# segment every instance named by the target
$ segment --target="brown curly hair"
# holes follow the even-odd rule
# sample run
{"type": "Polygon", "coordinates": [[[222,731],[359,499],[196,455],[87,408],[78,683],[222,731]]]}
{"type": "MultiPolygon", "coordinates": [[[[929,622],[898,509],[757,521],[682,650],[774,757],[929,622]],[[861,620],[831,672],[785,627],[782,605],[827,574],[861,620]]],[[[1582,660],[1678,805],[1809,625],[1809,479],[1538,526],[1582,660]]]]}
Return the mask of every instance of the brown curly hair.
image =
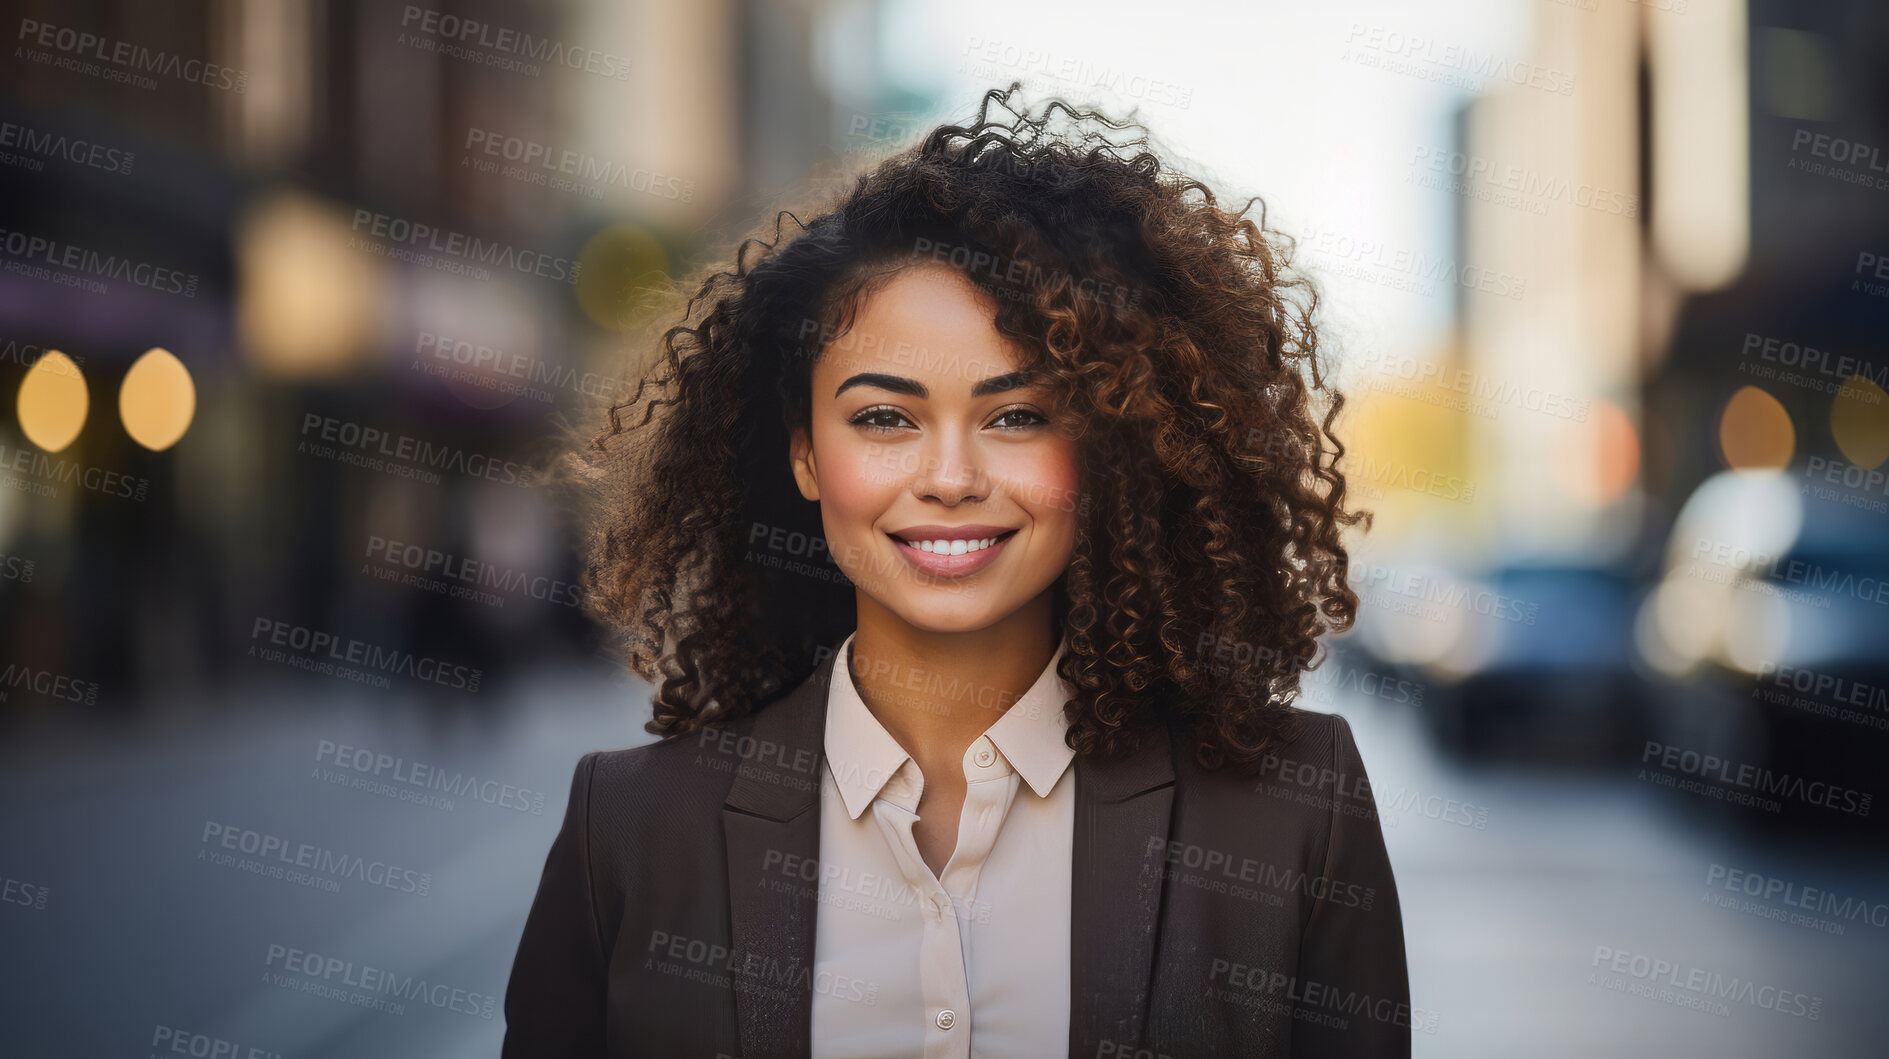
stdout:
{"type": "Polygon", "coordinates": [[[1349,628],[1358,610],[1340,532],[1370,515],[1347,510],[1334,423],[1344,399],[1319,374],[1314,287],[1290,269],[1291,239],[1246,216],[1258,198],[1229,213],[1204,184],[1168,169],[1147,147],[1146,128],[1051,99],[1037,116],[1009,107],[1016,85],[986,93],[972,122],[944,125],[854,179],[803,223],[790,209],[689,280],[679,323],[663,331],[633,393],[618,395],[567,455],[565,480],[588,489],[582,581],[590,614],[620,632],[623,663],[657,687],[647,731],[669,737],[749,714],[805,679],[856,626],[854,587],[823,554],[819,505],[798,495],[787,461],[789,431],[809,422],[811,365],[848,324],[860,297],[927,248],[946,245],[996,301],[996,328],[1030,352],[1023,369],[1040,372],[1081,425],[1081,501],[1073,560],[1055,586],[1056,615],[1069,640],[1059,673],[1074,689],[1067,740],[1078,753],[1112,757],[1135,747],[1156,724],[1180,723],[1203,767],[1250,769],[1301,717],[1290,705],[1324,631],[1349,628]],[[1312,410],[1314,389],[1330,398],[1322,420],[1312,410]]]}

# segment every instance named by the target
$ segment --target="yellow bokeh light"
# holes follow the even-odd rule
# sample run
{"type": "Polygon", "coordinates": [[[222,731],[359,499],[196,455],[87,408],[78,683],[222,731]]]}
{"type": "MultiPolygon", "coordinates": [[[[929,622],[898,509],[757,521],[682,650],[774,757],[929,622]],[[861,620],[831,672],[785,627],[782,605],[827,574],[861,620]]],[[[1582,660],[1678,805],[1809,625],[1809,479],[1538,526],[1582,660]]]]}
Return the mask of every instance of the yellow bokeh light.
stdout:
{"type": "Polygon", "coordinates": [[[126,432],[141,445],[153,451],[161,451],[175,444],[189,428],[195,411],[194,383],[188,370],[179,359],[165,349],[154,347],[141,356],[126,374],[119,394],[119,410],[126,432]]]}
{"type": "Polygon", "coordinates": [[[1736,470],[1773,469],[1787,467],[1795,448],[1795,433],[1788,413],[1777,399],[1758,387],[1747,385],[1738,390],[1727,403],[1721,415],[1718,432],[1720,451],[1727,465],[1736,470]]]}
{"type": "Polygon", "coordinates": [[[383,314],[390,267],[387,260],[359,247],[347,210],[298,191],[277,190],[249,204],[238,223],[236,237],[238,277],[235,319],[240,347],[247,358],[268,374],[295,379],[333,378],[355,372],[372,354],[383,314]]]}
{"type": "Polygon", "coordinates": [[[1861,375],[1853,375],[1838,390],[1831,409],[1831,427],[1834,440],[1838,448],[1851,463],[1864,468],[1873,468],[1889,458],[1889,393],[1871,380],[1861,375]]]}
{"type": "Polygon", "coordinates": [[[656,284],[665,277],[669,265],[668,254],[662,243],[648,231],[631,224],[616,224],[605,228],[589,239],[579,253],[580,274],[576,286],[576,294],[580,307],[593,322],[612,330],[623,327],[631,314],[639,289],[656,284]]]}
{"type": "Polygon", "coordinates": [[[89,409],[89,394],[82,374],[76,364],[59,350],[49,350],[34,363],[23,379],[17,396],[17,409],[22,431],[30,442],[46,452],[58,452],[70,444],[79,434],[86,420],[89,409]]]}

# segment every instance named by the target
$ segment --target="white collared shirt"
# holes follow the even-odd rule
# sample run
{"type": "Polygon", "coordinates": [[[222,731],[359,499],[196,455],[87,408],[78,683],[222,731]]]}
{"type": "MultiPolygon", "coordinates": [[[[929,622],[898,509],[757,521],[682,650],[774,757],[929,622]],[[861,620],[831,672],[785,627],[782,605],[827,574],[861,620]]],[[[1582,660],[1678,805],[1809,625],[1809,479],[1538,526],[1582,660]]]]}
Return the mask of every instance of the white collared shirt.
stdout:
{"type": "MultiPolygon", "coordinates": [[[[1074,694],[1056,673],[1062,644],[1029,690],[1006,710],[990,688],[965,688],[960,703],[989,710],[993,723],[966,751],[962,764],[967,786],[954,849],[941,874],[934,874],[919,853],[912,831],[923,780],[916,763],[863,703],[851,677],[852,635],[841,645],[829,689],[824,742],[811,1053],[819,1059],[883,1059],[900,1055],[935,1059],[1039,1059],[1068,1052],[1071,879],[1075,778],[1061,705],[1074,694]]],[[[923,674],[913,673],[911,684],[938,690],[923,674]]]]}

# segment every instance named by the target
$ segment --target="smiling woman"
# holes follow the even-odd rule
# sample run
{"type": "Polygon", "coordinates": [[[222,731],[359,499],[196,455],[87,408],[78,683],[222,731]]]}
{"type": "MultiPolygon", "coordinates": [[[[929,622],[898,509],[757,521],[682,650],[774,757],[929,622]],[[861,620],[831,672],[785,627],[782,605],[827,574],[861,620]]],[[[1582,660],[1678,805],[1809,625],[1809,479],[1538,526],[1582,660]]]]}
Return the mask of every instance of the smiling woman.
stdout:
{"type": "Polygon", "coordinates": [[[1043,659],[1048,657],[1053,616],[1052,585],[1067,568],[1078,530],[1073,505],[1062,502],[1080,490],[1078,448],[1066,417],[1052,421],[1051,387],[1018,369],[1024,355],[996,329],[994,299],[950,267],[924,263],[895,273],[863,304],[852,330],[879,339],[861,349],[832,351],[813,365],[811,420],[791,433],[791,462],[802,496],[821,505],[824,533],[843,572],[860,587],[859,645],[863,654],[883,640],[882,623],[945,634],[979,658],[1033,630],[1043,659]],[[969,591],[940,591],[950,580],[987,572],[969,591]]]}
{"type": "Polygon", "coordinates": [[[706,276],[660,343],[660,362],[569,463],[589,498],[591,612],[623,632],[625,664],[656,685],[648,746],[585,754],[519,946],[507,999],[506,1055],[1408,1055],[1410,1015],[1399,903],[1363,766],[1344,720],[1293,705],[1321,636],[1355,616],[1340,531],[1365,517],[1346,508],[1333,422],[1342,401],[1319,377],[1311,290],[1288,272],[1287,245],[1118,132],[1128,127],[1056,102],[1005,124],[988,118],[1016,90],[989,93],[975,123],[942,126],[784,234],[787,212],[706,276]]]}

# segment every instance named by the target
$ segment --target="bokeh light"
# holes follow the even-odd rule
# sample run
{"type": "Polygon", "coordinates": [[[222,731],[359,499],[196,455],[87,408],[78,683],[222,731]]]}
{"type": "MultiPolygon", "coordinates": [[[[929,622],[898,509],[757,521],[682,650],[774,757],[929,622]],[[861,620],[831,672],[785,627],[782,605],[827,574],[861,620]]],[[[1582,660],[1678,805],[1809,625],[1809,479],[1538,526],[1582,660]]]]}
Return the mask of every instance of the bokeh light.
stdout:
{"type": "Polygon", "coordinates": [[[1838,390],[1832,404],[1830,416],[1833,439],[1839,449],[1850,462],[1864,468],[1874,468],[1889,457],[1889,393],[1867,377],[1856,375],[1849,378],[1838,390]]]}
{"type": "Polygon", "coordinates": [[[119,411],[125,430],[137,443],[154,452],[168,449],[184,436],[194,417],[196,397],[194,383],[186,366],[166,349],[154,347],[141,356],[128,371],[121,385],[119,397],[119,411]]]}
{"type": "Polygon", "coordinates": [[[669,268],[668,252],[656,237],[644,228],[631,224],[615,224],[601,230],[586,242],[578,257],[581,269],[576,288],[577,299],[585,314],[598,325],[613,330],[621,328],[632,314],[639,291],[659,281],[669,268]]]}
{"type": "Polygon", "coordinates": [[[18,417],[23,432],[31,443],[48,452],[62,451],[77,437],[85,423],[89,407],[89,394],[81,371],[69,357],[57,350],[49,350],[32,365],[22,381],[17,398],[18,417]]]}
{"type": "Polygon", "coordinates": [[[1720,417],[1718,435],[1720,453],[1726,464],[1735,469],[1772,469],[1788,466],[1795,447],[1795,434],[1788,412],[1777,399],[1758,387],[1747,385],[1738,390],[1727,403],[1720,417]]]}

